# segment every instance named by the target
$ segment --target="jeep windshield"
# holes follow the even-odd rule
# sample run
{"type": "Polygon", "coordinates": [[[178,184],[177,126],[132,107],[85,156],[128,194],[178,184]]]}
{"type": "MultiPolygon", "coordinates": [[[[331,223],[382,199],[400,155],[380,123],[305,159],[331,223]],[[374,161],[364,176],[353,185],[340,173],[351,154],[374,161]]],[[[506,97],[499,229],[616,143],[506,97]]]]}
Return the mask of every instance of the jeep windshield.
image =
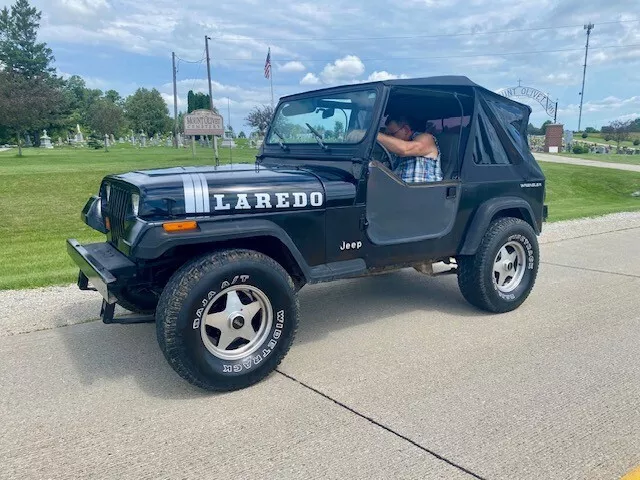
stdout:
{"type": "Polygon", "coordinates": [[[289,101],[283,101],[279,106],[274,116],[273,124],[266,143],[270,145],[286,144],[308,144],[324,148],[329,144],[356,144],[362,140],[371,124],[376,97],[376,90],[353,90],[348,92],[320,93],[316,96],[311,96],[289,101]]]}

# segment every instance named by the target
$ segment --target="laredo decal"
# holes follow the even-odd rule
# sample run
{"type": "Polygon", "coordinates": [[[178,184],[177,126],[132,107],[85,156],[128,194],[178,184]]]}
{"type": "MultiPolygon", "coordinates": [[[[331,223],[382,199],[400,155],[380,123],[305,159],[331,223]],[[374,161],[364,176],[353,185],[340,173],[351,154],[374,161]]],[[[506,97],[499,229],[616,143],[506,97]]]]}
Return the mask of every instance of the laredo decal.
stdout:
{"type": "Polygon", "coordinates": [[[185,213],[208,213],[212,211],[235,211],[291,208],[322,207],[324,201],[323,192],[309,192],[247,193],[227,194],[223,193],[210,195],[208,182],[203,174],[182,174],[185,203],[185,213]]]}

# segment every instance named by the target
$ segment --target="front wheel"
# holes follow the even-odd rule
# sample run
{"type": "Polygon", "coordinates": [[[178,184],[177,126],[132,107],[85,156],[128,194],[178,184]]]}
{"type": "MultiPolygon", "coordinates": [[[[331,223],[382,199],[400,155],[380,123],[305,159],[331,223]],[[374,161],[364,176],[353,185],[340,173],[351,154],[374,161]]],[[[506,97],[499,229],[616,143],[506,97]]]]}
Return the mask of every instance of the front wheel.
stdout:
{"type": "Polygon", "coordinates": [[[529,224],[520,219],[511,217],[497,219],[491,223],[474,256],[458,256],[458,282],[461,292],[467,301],[478,308],[495,313],[511,311],[519,307],[529,295],[535,283],[539,262],[539,247],[535,233],[529,224]]]}
{"type": "Polygon", "coordinates": [[[159,345],[169,363],[179,375],[196,386],[210,391],[229,391],[247,387],[261,380],[276,368],[289,349],[297,328],[299,307],[293,282],[281,265],[261,253],[247,250],[228,250],[205,255],[186,264],[174,274],[163,291],[158,305],[156,326],[159,345]]]}

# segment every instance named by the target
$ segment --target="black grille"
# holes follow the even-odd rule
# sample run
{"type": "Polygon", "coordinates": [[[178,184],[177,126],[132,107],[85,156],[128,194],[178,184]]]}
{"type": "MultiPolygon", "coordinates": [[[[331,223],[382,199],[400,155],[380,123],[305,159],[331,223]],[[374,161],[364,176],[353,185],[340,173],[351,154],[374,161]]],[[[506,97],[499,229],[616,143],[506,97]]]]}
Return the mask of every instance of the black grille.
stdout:
{"type": "Polygon", "coordinates": [[[131,192],[120,187],[114,184],[111,184],[109,198],[107,206],[107,212],[110,222],[111,241],[117,245],[119,239],[123,238],[125,233],[125,224],[127,216],[131,214],[131,192]]]}

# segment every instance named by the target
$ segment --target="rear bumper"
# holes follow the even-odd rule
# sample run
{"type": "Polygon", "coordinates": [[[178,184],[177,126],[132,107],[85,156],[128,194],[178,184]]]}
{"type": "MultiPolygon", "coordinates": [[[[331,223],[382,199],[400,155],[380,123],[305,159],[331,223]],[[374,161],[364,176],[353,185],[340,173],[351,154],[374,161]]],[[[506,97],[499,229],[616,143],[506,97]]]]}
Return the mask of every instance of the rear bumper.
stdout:
{"type": "Polygon", "coordinates": [[[110,244],[106,243],[98,243],[82,245],[75,239],[67,239],[67,252],[80,270],[78,281],[79,288],[84,290],[88,289],[87,283],[90,282],[101,295],[108,304],[115,304],[117,300],[115,294],[126,281],[135,276],[135,264],[110,244]]]}

